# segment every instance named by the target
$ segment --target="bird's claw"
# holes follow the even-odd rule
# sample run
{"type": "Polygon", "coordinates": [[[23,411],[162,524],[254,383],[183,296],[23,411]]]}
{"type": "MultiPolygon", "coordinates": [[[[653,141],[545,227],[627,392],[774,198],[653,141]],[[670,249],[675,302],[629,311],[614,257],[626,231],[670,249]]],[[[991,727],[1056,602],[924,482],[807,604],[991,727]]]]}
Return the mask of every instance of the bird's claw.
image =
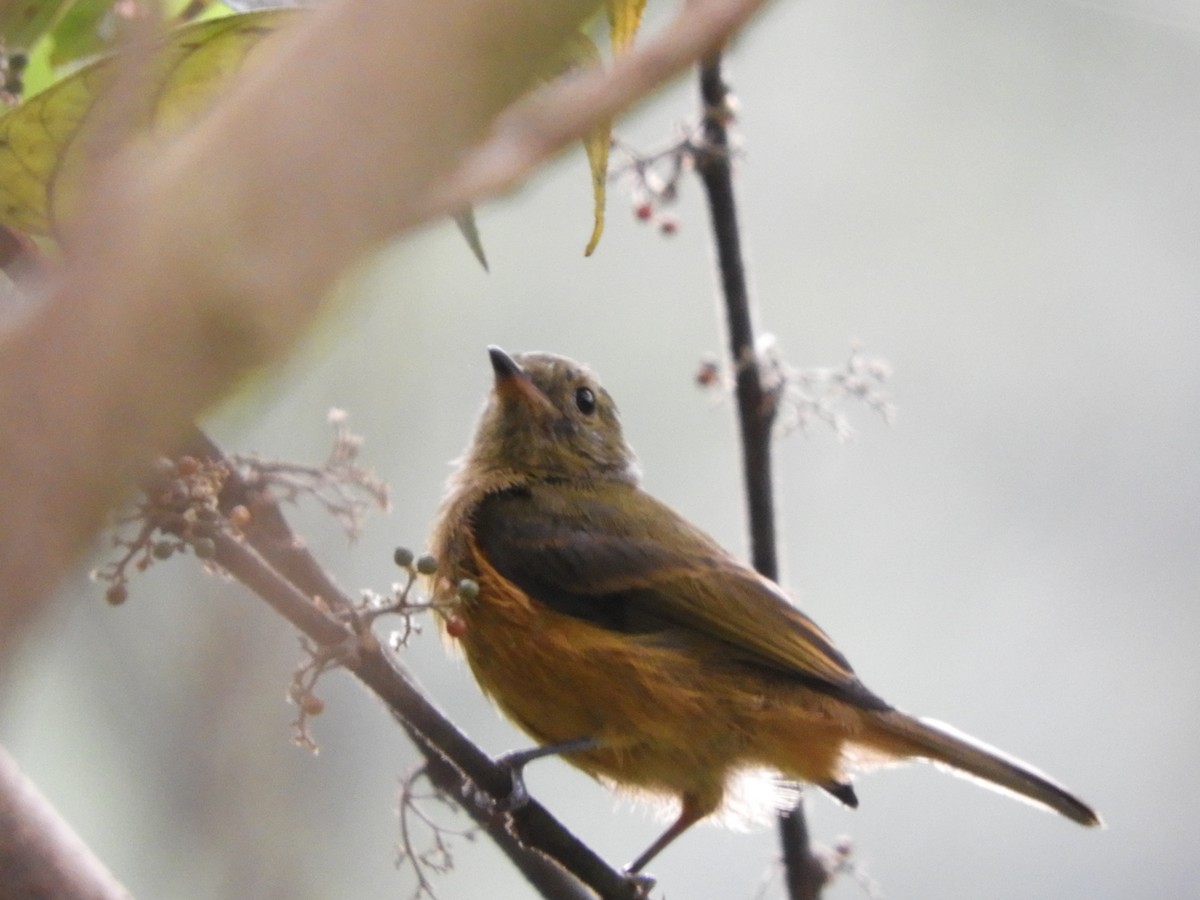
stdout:
{"type": "Polygon", "coordinates": [[[524,767],[530,760],[528,754],[524,752],[514,752],[500,757],[497,761],[498,765],[508,770],[511,782],[510,794],[493,802],[497,812],[509,813],[524,807],[529,801],[530,797],[524,778],[524,767]]]}

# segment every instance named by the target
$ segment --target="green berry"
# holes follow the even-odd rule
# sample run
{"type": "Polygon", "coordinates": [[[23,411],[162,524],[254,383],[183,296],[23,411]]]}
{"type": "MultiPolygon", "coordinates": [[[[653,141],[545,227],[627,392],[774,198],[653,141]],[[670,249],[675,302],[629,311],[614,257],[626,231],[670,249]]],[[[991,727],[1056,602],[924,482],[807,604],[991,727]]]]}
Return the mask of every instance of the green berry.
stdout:
{"type": "Polygon", "coordinates": [[[418,572],[423,575],[433,575],[437,570],[437,561],[432,555],[426,554],[419,557],[416,561],[416,568],[418,572]]]}
{"type": "Polygon", "coordinates": [[[397,547],[394,552],[393,559],[396,566],[405,569],[409,568],[413,564],[414,558],[414,554],[408,547],[397,547]]]}

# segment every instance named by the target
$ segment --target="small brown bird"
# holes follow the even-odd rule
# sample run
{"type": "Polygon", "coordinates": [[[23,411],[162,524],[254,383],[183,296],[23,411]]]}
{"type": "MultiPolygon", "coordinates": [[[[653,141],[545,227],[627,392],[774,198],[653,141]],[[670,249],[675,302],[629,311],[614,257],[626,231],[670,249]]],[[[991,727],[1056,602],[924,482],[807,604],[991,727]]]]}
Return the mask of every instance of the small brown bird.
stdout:
{"type": "Polygon", "coordinates": [[[513,358],[493,346],[494,388],[450,486],[430,546],[438,561],[434,597],[451,603],[447,618],[481,687],[509,717],[545,747],[586,772],[622,785],[674,797],[682,804],[677,821],[628,868],[636,873],[685,829],[719,809],[732,775],[761,767],[819,786],[850,807],[858,804],[848,773],[857,764],[924,758],[998,785],[1089,827],[1101,821],[1090,807],[1033,768],[940,725],[899,712],[865,687],[827,635],[793,605],[780,588],[731,556],[704,533],[639,488],[635,458],[623,436],[613,400],[586,368],[559,356],[530,352],[513,358]],[[475,581],[479,591],[453,599],[463,579],[475,581]]]}

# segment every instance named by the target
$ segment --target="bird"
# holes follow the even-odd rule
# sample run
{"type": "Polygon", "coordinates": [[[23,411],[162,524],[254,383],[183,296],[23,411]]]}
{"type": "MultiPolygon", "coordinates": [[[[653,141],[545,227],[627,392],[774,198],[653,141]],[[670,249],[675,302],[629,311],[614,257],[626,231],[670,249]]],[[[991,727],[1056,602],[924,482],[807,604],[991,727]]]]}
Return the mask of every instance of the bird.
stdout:
{"type": "Polygon", "coordinates": [[[513,757],[521,762],[554,752],[579,769],[611,784],[677,800],[679,816],[625,871],[634,875],[691,826],[719,810],[734,779],[742,772],[767,769],[790,781],[816,785],[850,808],[859,805],[850,774],[865,764],[923,759],[990,784],[1087,826],[1102,824],[1095,810],[1037,769],[942,724],[903,713],[866,688],[828,635],[798,608],[781,588],[723,549],[714,539],[639,486],[640,468],[626,439],[612,398],[588,368],[562,356],[537,351],[511,355],[495,346],[487,348],[495,380],[467,447],[450,479],[428,545],[438,565],[430,589],[445,632],[458,644],[481,690],[540,747],[513,757]]]}

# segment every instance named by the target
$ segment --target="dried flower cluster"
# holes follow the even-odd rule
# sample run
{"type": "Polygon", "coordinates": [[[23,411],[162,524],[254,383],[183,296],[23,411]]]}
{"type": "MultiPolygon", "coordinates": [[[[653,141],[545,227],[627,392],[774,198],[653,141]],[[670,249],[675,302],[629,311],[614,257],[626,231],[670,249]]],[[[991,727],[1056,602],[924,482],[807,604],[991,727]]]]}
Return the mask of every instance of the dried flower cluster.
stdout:
{"type": "MultiPolygon", "coordinates": [[[[853,345],[844,364],[839,367],[795,368],[785,360],[772,336],[766,335],[759,345],[756,360],[767,393],[775,404],[776,422],[781,433],[786,434],[798,429],[807,433],[814,421],[829,425],[840,440],[853,440],[855,431],[842,408],[846,401],[857,401],[876,412],[889,424],[895,419],[896,408],[882,388],[891,375],[890,365],[883,358],[867,357],[857,345],[853,345]]],[[[706,357],[700,364],[694,377],[698,387],[721,390],[724,396],[732,393],[734,377],[722,370],[715,360],[706,357]]]]}

